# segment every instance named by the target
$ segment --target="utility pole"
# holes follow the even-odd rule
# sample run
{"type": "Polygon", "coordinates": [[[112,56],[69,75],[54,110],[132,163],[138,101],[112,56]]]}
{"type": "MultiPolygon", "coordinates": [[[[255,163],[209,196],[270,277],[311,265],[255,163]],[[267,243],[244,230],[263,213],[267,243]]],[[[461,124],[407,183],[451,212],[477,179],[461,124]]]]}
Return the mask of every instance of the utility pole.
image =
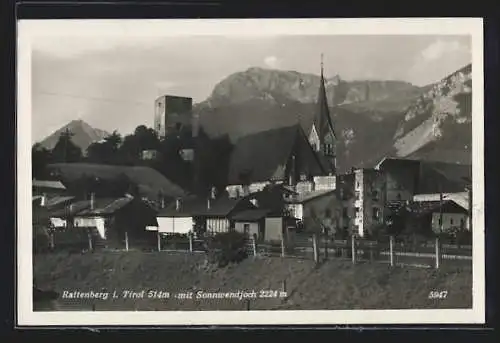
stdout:
{"type": "Polygon", "coordinates": [[[442,208],[443,204],[443,196],[442,187],[443,186],[439,185],[439,193],[440,197],[439,204],[439,234],[442,234],[443,230],[443,212],[442,208]]]}

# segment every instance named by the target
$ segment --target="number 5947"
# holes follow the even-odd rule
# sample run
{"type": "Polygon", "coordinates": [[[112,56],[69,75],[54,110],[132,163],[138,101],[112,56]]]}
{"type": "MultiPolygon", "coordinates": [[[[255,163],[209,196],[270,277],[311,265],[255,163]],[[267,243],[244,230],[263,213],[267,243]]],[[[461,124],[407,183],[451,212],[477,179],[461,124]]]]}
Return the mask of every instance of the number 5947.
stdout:
{"type": "Polygon", "coordinates": [[[431,291],[428,296],[429,299],[445,299],[447,297],[448,291],[431,291]]]}

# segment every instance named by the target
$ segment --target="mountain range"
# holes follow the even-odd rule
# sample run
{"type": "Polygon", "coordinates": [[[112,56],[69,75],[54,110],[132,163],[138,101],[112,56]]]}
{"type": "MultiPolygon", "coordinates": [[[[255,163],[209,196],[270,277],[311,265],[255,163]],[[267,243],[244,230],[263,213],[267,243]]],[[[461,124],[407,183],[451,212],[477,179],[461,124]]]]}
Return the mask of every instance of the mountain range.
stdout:
{"type": "MultiPolygon", "coordinates": [[[[392,156],[444,161],[463,164],[471,164],[472,125],[471,96],[472,68],[470,64],[437,82],[421,88],[405,81],[389,80],[367,80],[347,81],[336,75],[325,79],[327,97],[338,140],[337,162],[341,172],[354,167],[370,167],[383,157],[392,156]]],[[[320,75],[260,68],[250,68],[230,75],[219,82],[205,101],[194,105],[193,111],[201,126],[209,136],[228,135],[233,142],[242,136],[274,128],[300,123],[308,131],[315,113],[320,79],[320,75]]],[[[94,129],[82,121],[73,121],[41,142],[47,147],[54,145],[60,132],[69,127],[75,135],[74,140],[82,149],[107,135],[105,131],[94,129]]]]}

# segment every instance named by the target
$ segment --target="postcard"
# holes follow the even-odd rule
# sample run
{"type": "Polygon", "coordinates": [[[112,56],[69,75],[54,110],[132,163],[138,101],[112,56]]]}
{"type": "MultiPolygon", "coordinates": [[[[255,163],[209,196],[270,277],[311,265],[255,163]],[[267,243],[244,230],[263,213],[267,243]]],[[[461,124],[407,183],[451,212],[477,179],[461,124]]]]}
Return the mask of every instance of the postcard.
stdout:
{"type": "Polygon", "coordinates": [[[17,309],[19,326],[167,325],[474,324],[485,322],[483,123],[483,22],[476,18],[432,18],[318,19],[105,20],[22,20],[18,21],[17,187],[17,309]]]}

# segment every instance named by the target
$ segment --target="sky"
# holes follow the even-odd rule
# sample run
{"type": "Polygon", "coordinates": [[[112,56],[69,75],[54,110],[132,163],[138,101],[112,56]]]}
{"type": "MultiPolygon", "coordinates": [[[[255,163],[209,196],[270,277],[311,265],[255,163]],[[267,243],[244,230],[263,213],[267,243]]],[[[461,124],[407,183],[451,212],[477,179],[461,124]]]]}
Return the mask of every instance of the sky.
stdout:
{"type": "Polygon", "coordinates": [[[123,135],[131,133],[138,125],[152,126],[154,114],[154,99],[163,94],[168,94],[192,97],[195,103],[206,99],[216,84],[231,74],[253,67],[260,67],[319,74],[320,54],[324,54],[325,77],[337,75],[346,80],[372,79],[383,80],[402,80],[421,86],[435,82],[471,62],[471,40],[470,36],[402,35],[383,36],[371,35],[263,36],[197,36],[183,37],[170,35],[165,37],[87,36],[64,36],[62,32],[60,37],[55,36],[39,37],[32,42],[32,142],[39,141],[74,119],[82,119],[94,127],[111,132],[116,129],[123,135]]]}

